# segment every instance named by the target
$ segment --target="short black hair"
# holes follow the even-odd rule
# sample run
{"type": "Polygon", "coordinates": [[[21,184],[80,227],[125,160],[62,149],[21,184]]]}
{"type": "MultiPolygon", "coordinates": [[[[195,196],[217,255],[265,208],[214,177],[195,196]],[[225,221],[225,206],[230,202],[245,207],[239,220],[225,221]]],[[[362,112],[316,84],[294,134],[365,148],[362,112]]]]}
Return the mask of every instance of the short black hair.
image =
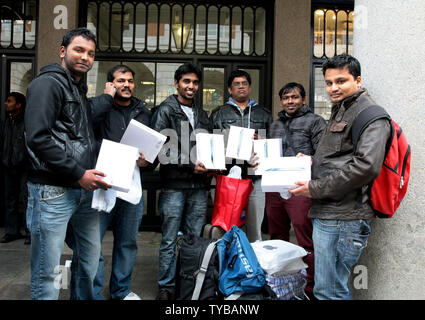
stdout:
{"type": "Polygon", "coordinates": [[[26,105],[26,98],[22,93],[16,92],[11,92],[6,96],[9,97],[11,96],[15,98],[16,103],[17,103],[21,104],[21,108],[24,109],[25,109],[26,105]]]}
{"type": "Polygon", "coordinates": [[[190,63],[186,63],[182,65],[175,71],[174,78],[174,79],[177,83],[182,78],[184,74],[192,73],[196,74],[200,82],[201,80],[202,82],[202,73],[199,67],[190,63]]]}
{"type": "Polygon", "coordinates": [[[233,80],[237,77],[245,77],[250,85],[251,85],[251,78],[248,72],[245,71],[240,69],[238,69],[231,72],[228,78],[228,87],[229,89],[232,85],[233,80]]]}
{"type": "Polygon", "coordinates": [[[130,67],[120,64],[122,65],[117,65],[113,67],[108,71],[107,76],[107,81],[109,82],[113,82],[114,80],[114,73],[117,71],[124,73],[131,72],[134,78],[135,74],[135,73],[130,67]]]}
{"type": "Polygon", "coordinates": [[[96,46],[96,37],[89,29],[85,28],[78,28],[70,31],[66,33],[63,37],[62,41],[61,46],[67,48],[70,43],[72,42],[73,38],[77,36],[81,36],[88,40],[93,40],[96,46]]]}
{"type": "Polygon", "coordinates": [[[350,55],[346,54],[341,54],[330,58],[329,58],[323,63],[322,68],[323,75],[325,75],[327,69],[342,69],[346,67],[348,67],[349,72],[356,80],[360,75],[361,77],[361,66],[359,61],[354,57],[350,55]]]}
{"type": "Polygon", "coordinates": [[[280,99],[281,99],[283,94],[286,94],[293,91],[296,88],[298,88],[301,96],[303,98],[305,98],[306,94],[304,87],[299,83],[294,82],[290,82],[285,85],[280,89],[279,94],[280,99]]]}

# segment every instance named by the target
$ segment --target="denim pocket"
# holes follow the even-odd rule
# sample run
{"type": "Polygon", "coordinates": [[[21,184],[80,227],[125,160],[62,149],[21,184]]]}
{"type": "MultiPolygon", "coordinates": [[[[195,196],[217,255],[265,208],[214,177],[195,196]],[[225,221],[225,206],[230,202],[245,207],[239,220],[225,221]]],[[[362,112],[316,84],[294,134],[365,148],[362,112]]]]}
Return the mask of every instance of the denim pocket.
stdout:
{"type": "Polygon", "coordinates": [[[66,193],[67,192],[67,188],[58,186],[45,185],[41,196],[40,201],[50,201],[62,198],[66,193]]]}
{"type": "Polygon", "coordinates": [[[367,245],[367,241],[371,230],[369,222],[365,220],[353,221],[352,225],[348,229],[347,236],[346,249],[345,260],[348,266],[350,267],[357,263],[362,251],[367,245]]]}
{"type": "Polygon", "coordinates": [[[330,227],[334,228],[339,226],[339,222],[338,220],[330,219],[316,219],[318,223],[320,226],[326,228],[326,227],[330,227]]]}

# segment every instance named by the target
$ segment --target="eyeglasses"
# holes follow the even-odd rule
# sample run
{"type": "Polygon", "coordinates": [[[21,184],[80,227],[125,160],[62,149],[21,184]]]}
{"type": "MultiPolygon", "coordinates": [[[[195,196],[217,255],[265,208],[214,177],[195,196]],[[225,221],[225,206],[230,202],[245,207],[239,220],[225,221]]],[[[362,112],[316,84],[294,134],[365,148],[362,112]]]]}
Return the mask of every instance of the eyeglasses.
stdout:
{"type": "Polygon", "coordinates": [[[249,83],[246,81],[242,81],[244,82],[233,82],[232,85],[234,87],[245,87],[249,86],[249,83]]]}

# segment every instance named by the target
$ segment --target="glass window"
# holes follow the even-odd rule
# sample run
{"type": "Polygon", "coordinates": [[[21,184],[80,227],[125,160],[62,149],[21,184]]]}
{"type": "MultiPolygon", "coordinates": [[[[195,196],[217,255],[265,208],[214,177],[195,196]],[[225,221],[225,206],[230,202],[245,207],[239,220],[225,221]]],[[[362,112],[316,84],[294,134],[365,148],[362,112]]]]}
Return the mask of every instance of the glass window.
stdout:
{"type": "Polygon", "coordinates": [[[219,41],[219,49],[220,53],[224,54],[228,54],[230,49],[229,43],[230,37],[230,9],[227,7],[222,7],[220,10],[220,20],[219,41]]]}
{"type": "Polygon", "coordinates": [[[121,34],[122,15],[122,11],[121,4],[117,3],[112,4],[111,23],[111,31],[110,36],[111,38],[110,43],[112,51],[119,51],[121,47],[121,38],[122,32],[121,34]]]}
{"type": "Polygon", "coordinates": [[[156,80],[157,80],[156,87],[156,98],[155,102],[157,106],[170,95],[175,93],[174,80],[174,74],[177,69],[182,63],[157,63],[156,80]]]}
{"type": "Polygon", "coordinates": [[[135,73],[135,89],[134,96],[146,102],[149,108],[151,108],[160,103],[167,97],[175,92],[174,81],[174,72],[182,63],[165,63],[143,62],[119,61],[95,61],[93,68],[87,73],[88,97],[92,97],[100,95],[103,93],[105,84],[107,80],[107,73],[109,69],[118,64],[124,64],[130,67],[135,73]]]}
{"type": "Polygon", "coordinates": [[[98,44],[99,48],[101,51],[105,51],[109,48],[110,22],[110,6],[108,3],[102,2],[99,9],[99,16],[100,22],[99,20],[98,44]]]}
{"type": "Polygon", "coordinates": [[[135,50],[139,52],[144,50],[145,49],[146,29],[146,6],[142,3],[137,5],[136,10],[136,21],[135,42],[135,50]]]}
{"type": "Polygon", "coordinates": [[[335,55],[335,31],[336,15],[334,11],[329,9],[326,13],[326,20],[325,37],[326,41],[325,48],[325,53],[327,57],[331,57],[335,55]]]}
{"type": "Polygon", "coordinates": [[[208,42],[207,49],[208,53],[213,54],[217,53],[218,45],[217,47],[218,41],[218,8],[214,6],[210,6],[208,9],[208,31],[207,36],[208,42]]]}
{"type": "Polygon", "coordinates": [[[330,118],[332,105],[330,101],[326,92],[324,78],[321,68],[321,66],[314,68],[314,110],[316,114],[318,114],[327,120],[330,118]]]}
{"type": "MultiPolygon", "coordinates": [[[[170,44],[170,35],[171,37],[170,30],[170,6],[168,5],[162,5],[160,8],[160,29],[159,44],[159,48],[160,52],[165,53],[168,51],[170,44]]],[[[180,11],[179,12],[177,17],[181,15],[180,8],[181,7],[177,5],[173,7],[173,21],[175,16],[176,11],[180,11]]]]}
{"type": "Polygon", "coordinates": [[[316,10],[314,13],[314,56],[318,57],[322,57],[324,53],[323,51],[324,35],[324,11],[322,10],[316,10]]]}
{"type": "Polygon", "coordinates": [[[251,55],[254,51],[254,16],[252,8],[245,8],[244,13],[244,26],[243,33],[244,31],[243,38],[243,48],[244,54],[249,55],[251,55]]]}
{"type": "Polygon", "coordinates": [[[183,26],[184,44],[183,48],[185,53],[190,53],[193,51],[194,45],[194,28],[195,20],[194,22],[195,14],[194,7],[191,5],[186,5],[184,8],[184,24],[183,26]]]}
{"type": "Polygon", "coordinates": [[[26,90],[29,84],[33,80],[32,73],[32,62],[11,62],[10,83],[10,92],[19,92],[25,95],[26,94],[26,90]]]}
{"type": "Polygon", "coordinates": [[[132,50],[134,46],[133,42],[134,38],[134,6],[131,4],[127,4],[124,6],[123,17],[123,31],[122,36],[123,50],[126,51],[130,51],[132,50]]]}
{"type": "Polygon", "coordinates": [[[350,10],[318,8],[319,9],[314,10],[313,19],[313,56],[316,58],[322,58],[331,57],[337,54],[348,53],[352,53],[353,25],[353,19],[354,11],[350,10]]]}
{"type": "Polygon", "coordinates": [[[1,20],[1,25],[0,42],[1,46],[5,48],[10,46],[11,42],[12,21],[13,20],[4,19],[1,20]]]}
{"type": "Polygon", "coordinates": [[[241,50],[242,38],[242,12],[241,8],[237,7],[234,7],[232,11],[232,44],[231,46],[233,55],[234,54],[240,54],[241,50]]]}
{"type": "Polygon", "coordinates": [[[154,52],[157,50],[158,36],[158,9],[157,5],[153,4],[152,4],[148,6],[148,17],[147,38],[147,48],[149,52],[154,52]]]}
{"type": "Polygon", "coordinates": [[[206,19],[206,9],[204,6],[201,6],[197,7],[196,23],[195,38],[195,49],[197,53],[202,54],[205,52],[206,34],[206,27],[205,23],[206,19]]]}
{"type": "Polygon", "coordinates": [[[256,11],[255,26],[256,24],[255,31],[255,50],[257,55],[263,55],[265,54],[266,46],[266,12],[264,8],[257,8],[256,11]]]}
{"type": "Polygon", "coordinates": [[[203,107],[206,111],[211,112],[215,108],[219,106],[224,104],[224,95],[225,73],[225,68],[209,67],[204,67],[203,70],[203,107]]]}

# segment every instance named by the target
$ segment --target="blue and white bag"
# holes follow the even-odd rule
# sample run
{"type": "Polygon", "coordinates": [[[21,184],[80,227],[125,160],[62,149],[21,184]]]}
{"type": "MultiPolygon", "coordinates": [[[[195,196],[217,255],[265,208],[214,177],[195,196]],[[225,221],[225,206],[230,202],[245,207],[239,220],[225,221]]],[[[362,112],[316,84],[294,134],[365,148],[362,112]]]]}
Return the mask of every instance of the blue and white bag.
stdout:
{"type": "Polygon", "coordinates": [[[219,258],[219,289],[226,297],[237,293],[238,296],[244,293],[254,293],[259,292],[266,283],[265,274],[258,261],[255,253],[244,232],[234,225],[222,238],[217,245],[217,249],[219,258]]]}

